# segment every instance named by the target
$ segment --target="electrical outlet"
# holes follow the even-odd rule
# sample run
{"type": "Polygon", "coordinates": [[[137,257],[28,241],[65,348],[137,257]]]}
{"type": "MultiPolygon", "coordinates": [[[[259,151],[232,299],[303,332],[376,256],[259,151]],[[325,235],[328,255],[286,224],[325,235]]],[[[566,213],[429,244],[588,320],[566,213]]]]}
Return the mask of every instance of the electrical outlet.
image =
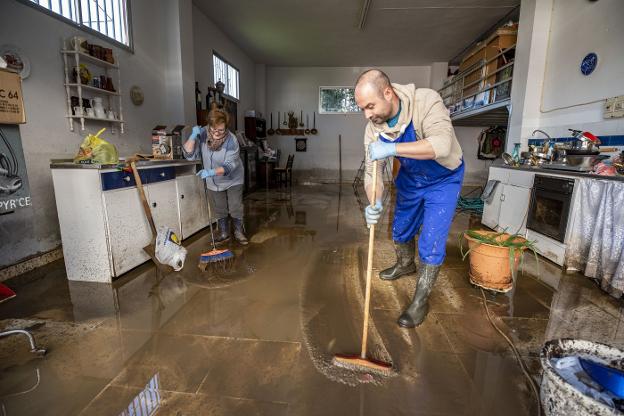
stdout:
{"type": "Polygon", "coordinates": [[[604,107],[604,118],[615,118],[624,117],[624,96],[619,96],[615,97],[608,98],[605,102],[604,107]]]}

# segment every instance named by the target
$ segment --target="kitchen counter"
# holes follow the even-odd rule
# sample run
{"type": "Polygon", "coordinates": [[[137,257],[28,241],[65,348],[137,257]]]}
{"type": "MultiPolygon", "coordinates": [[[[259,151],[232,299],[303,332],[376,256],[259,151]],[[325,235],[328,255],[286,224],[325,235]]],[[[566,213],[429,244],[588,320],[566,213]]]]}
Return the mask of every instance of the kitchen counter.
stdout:
{"type": "Polygon", "coordinates": [[[511,170],[532,172],[538,174],[542,174],[556,176],[562,176],[569,177],[567,176],[586,178],[594,179],[611,180],[620,181],[624,182],[624,175],[608,176],[599,175],[583,172],[571,171],[555,169],[545,169],[540,167],[534,166],[528,166],[524,165],[519,167],[514,167],[502,164],[504,165],[492,166],[493,167],[502,168],[511,170]]]}
{"type": "MultiPolygon", "coordinates": [[[[112,164],[84,164],[74,163],[72,159],[50,159],[50,168],[55,169],[118,169],[120,165],[125,165],[125,160],[121,159],[119,164],[116,165],[112,164]]],[[[148,168],[166,166],[179,166],[196,165],[202,162],[199,160],[191,160],[191,161],[184,159],[164,160],[156,160],[152,159],[150,160],[140,160],[136,161],[136,166],[148,168]]]]}
{"type": "MultiPolygon", "coordinates": [[[[150,259],[143,249],[153,238],[133,175],[121,169],[124,165],[123,160],[120,165],[74,164],[72,160],[58,158],[50,163],[66,269],[68,280],[110,283],[119,276],[150,259]]],[[[196,176],[196,167],[201,161],[173,160],[139,160],[137,168],[156,228],[163,226],[173,230],[182,241],[208,225],[210,221],[203,181],[196,176]]]]}

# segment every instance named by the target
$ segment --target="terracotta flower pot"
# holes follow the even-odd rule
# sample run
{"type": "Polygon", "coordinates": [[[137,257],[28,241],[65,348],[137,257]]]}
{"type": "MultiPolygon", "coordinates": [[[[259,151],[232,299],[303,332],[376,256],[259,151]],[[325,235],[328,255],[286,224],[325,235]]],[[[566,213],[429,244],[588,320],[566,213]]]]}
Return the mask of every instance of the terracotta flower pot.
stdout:
{"type": "MultiPolygon", "coordinates": [[[[470,252],[470,267],[469,274],[471,283],[486,289],[501,292],[506,292],[512,289],[513,285],[513,277],[512,270],[510,266],[510,247],[497,246],[482,242],[464,234],[464,236],[468,241],[470,252]]],[[[519,249],[517,247],[514,255],[514,269],[517,270],[521,256],[526,247],[519,249]]],[[[497,238],[498,241],[502,241],[507,240],[511,235],[504,233],[497,238]]],[[[488,231],[479,231],[479,234],[486,235],[494,235],[498,233],[488,231]]],[[[526,240],[521,237],[517,237],[513,242],[525,242],[526,240]]]]}

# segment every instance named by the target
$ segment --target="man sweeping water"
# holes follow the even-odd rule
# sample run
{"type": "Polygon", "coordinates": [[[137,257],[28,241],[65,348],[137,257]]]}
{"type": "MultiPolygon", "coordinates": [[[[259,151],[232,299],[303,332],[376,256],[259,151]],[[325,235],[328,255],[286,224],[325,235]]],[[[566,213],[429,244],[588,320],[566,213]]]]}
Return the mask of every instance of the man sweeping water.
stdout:
{"type": "Polygon", "coordinates": [[[406,275],[418,273],[418,281],[411,305],[399,317],[398,324],[403,327],[412,328],[422,324],[428,312],[428,299],[446,254],[446,242],[460,192],[464,173],[464,166],[461,148],[457,140],[448,111],[437,91],[425,88],[416,88],[413,84],[403,85],[391,83],[387,75],[379,70],[373,69],[360,74],[355,87],[355,100],[369,121],[365,130],[366,168],[365,187],[370,203],[364,210],[367,224],[377,224],[382,214],[383,180],[379,174],[375,184],[372,179],[373,161],[384,164],[387,157],[396,157],[401,164],[395,183],[397,192],[392,231],[396,254],[396,264],[380,272],[379,277],[384,280],[395,280],[406,275]],[[420,232],[418,243],[419,267],[415,263],[415,239],[420,232]],[[376,196],[373,201],[373,187],[376,187],[376,196]]]}

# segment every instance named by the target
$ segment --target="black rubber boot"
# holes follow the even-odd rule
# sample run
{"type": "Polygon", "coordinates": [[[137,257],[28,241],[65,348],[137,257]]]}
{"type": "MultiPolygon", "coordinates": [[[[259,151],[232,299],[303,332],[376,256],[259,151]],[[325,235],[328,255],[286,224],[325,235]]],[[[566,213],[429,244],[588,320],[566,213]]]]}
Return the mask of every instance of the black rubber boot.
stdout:
{"type": "Polygon", "coordinates": [[[219,243],[227,241],[230,237],[229,224],[229,219],[230,218],[226,217],[218,220],[218,226],[219,232],[215,237],[215,243],[219,243]]]}
{"type": "Polygon", "coordinates": [[[413,328],[420,325],[425,319],[429,310],[428,300],[431,292],[440,270],[441,266],[421,263],[419,269],[419,278],[411,305],[406,309],[398,319],[398,323],[401,327],[408,328],[413,328]]]}
{"type": "Polygon", "coordinates": [[[379,277],[383,280],[395,280],[403,276],[410,274],[415,273],[416,267],[414,260],[415,254],[415,239],[411,239],[409,242],[405,243],[394,242],[397,260],[395,265],[380,272],[379,277]]]}
{"type": "Polygon", "coordinates": [[[234,236],[238,242],[242,245],[247,245],[248,241],[245,235],[244,234],[244,227],[243,220],[241,219],[235,218],[233,219],[234,227],[234,236]]]}

